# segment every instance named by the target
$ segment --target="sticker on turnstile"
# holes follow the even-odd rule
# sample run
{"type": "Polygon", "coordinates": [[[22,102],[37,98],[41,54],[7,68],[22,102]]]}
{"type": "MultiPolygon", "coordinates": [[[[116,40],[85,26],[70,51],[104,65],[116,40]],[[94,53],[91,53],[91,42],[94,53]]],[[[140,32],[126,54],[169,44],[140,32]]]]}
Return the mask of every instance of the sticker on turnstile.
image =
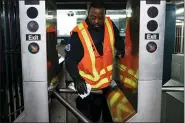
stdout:
{"type": "Polygon", "coordinates": [[[36,43],[30,43],[28,47],[29,52],[33,54],[35,54],[39,52],[39,45],[36,43]]]}
{"type": "Polygon", "coordinates": [[[26,41],[37,41],[41,40],[41,35],[39,34],[26,34],[26,41]]]}
{"type": "Polygon", "coordinates": [[[157,49],[157,44],[154,42],[149,42],[146,47],[147,51],[151,53],[155,52],[157,49]]]}
{"type": "Polygon", "coordinates": [[[146,33],[145,35],[145,39],[148,40],[159,40],[159,33],[146,33]]]}

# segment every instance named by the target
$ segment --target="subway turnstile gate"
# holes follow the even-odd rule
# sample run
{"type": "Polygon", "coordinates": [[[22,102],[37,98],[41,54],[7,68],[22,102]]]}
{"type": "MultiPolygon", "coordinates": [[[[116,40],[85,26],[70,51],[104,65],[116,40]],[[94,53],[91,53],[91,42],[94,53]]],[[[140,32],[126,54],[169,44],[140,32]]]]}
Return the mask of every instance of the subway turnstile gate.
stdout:
{"type": "MultiPolygon", "coordinates": [[[[21,38],[22,56],[23,82],[24,104],[24,114],[21,118],[21,122],[49,122],[48,93],[48,85],[47,54],[47,39],[46,30],[47,26],[46,21],[46,1],[42,0],[20,0],[19,2],[21,38]]],[[[126,122],[160,122],[161,108],[162,77],[163,59],[164,35],[165,16],[165,12],[166,0],[141,0],[140,3],[140,21],[139,50],[139,54],[138,95],[137,111],[135,115],[130,119],[126,122]]],[[[70,109],[78,117],[82,116],[73,108],[67,103],[63,103],[66,107],[70,109]]],[[[66,102],[61,98],[54,91],[54,95],[63,102],[66,102]]],[[[84,119],[84,122],[89,121],[84,119]]]]}

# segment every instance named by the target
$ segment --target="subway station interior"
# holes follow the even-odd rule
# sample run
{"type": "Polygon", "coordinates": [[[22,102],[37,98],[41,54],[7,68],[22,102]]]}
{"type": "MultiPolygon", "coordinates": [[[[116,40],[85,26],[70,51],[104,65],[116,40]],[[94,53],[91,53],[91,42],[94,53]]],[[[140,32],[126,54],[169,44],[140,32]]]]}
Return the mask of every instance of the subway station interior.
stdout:
{"type": "MultiPolygon", "coordinates": [[[[75,103],[79,96],[78,92],[73,89],[71,85],[74,81],[66,69],[66,50],[70,50],[68,43],[71,36],[71,31],[78,25],[79,29],[82,23],[88,16],[92,0],[0,0],[0,122],[38,122],[85,123],[89,123],[93,122],[77,108],[79,106],[75,103]]],[[[91,88],[90,94],[104,95],[111,115],[112,122],[117,123],[151,122],[172,123],[184,123],[184,33],[184,0],[134,0],[134,2],[129,2],[132,0],[104,0],[105,11],[105,24],[109,23],[106,19],[110,18],[118,29],[122,41],[125,42],[125,54],[123,58],[119,59],[115,59],[114,46],[112,50],[113,54],[113,61],[111,67],[105,69],[108,71],[111,69],[110,81],[114,81],[114,84],[110,84],[110,91],[105,96],[102,89],[91,88]],[[129,19],[136,18],[133,22],[138,21],[138,26],[130,26],[129,19]],[[130,54],[130,46],[136,51],[136,55],[130,54]],[[134,41],[129,45],[129,39],[134,41]],[[131,8],[134,4],[135,8],[131,8]]],[[[103,122],[102,113],[98,121],[98,123],[103,122]]],[[[110,34],[111,27],[110,25],[107,27],[110,34]]],[[[93,61],[90,55],[89,63],[93,61]]],[[[95,60],[98,59],[95,55],[95,60]]]]}

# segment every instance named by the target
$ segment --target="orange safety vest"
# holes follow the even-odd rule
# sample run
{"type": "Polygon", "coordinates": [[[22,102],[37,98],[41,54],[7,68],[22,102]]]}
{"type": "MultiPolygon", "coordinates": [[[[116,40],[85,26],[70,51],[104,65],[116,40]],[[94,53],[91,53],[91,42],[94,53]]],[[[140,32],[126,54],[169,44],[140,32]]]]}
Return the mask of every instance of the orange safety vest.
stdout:
{"type": "Polygon", "coordinates": [[[135,110],[129,101],[124,94],[120,89],[115,89],[117,90],[114,90],[108,95],[107,100],[108,105],[112,116],[113,122],[117,122],[122,123],[126,122],[128,120],[136,114],[136,111],[135,110]]]}
{"type": "Polygon", "coordinates": [[[56,29],[54,28],[55,27],[50,24],[48,24],[46,28],[46,32],[56,32],[56,29]]]}
{"type": "Polygon", "coordinates": [[[125,50],[125,56],[124,58],[120,60],[119,66],[120,74],[120,80],[124,85],[126,87],[131,89],[135,89],[137,88],[138,78],[138,68],[139,60],[138,62],[139,57],[139,53],[135,56],[133,56],[131,52],[132,52],[132,44],[130,34],[130,20],[129,17],[126,25],[126,33],[125,50]]]}
{"type": "Polygon", "coordinates": [[[114,57],[114,41],[115,43],[114,32],[112,22],[109,17],[106,17],[105,19],[104,28],[105,26],[104,41],[103,52],[103,56],[99,55],[99,54],[95,46],[91,36],[88,30],[88,26],[85,21],[84,21],[76,26],[73,30],[73,32],[77,32],[83,46],[84,50],[84,55],[78,66],[79,74],[83,77],[86,82],[92,86],[92,88],[96,88],[99,89],[107,87],[112,80],[113,59],[114,57]]]}

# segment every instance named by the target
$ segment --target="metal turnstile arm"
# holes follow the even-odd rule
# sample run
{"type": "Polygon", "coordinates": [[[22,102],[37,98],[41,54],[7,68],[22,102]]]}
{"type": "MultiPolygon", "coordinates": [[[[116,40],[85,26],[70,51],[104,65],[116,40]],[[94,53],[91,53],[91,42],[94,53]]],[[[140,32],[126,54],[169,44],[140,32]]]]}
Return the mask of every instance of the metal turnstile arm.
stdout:
{"type": "Polygon", "coordinates": [[[74,115],[79,119],[85,123],[91,123],[91,121],[87,118],[79,111],[77,111],[79,110],[74,107],[66,100],[55,91],[53,91],[53,93],[59,102],[63,104],[68,110],[72,112],[73,116],[74,115]]]}

